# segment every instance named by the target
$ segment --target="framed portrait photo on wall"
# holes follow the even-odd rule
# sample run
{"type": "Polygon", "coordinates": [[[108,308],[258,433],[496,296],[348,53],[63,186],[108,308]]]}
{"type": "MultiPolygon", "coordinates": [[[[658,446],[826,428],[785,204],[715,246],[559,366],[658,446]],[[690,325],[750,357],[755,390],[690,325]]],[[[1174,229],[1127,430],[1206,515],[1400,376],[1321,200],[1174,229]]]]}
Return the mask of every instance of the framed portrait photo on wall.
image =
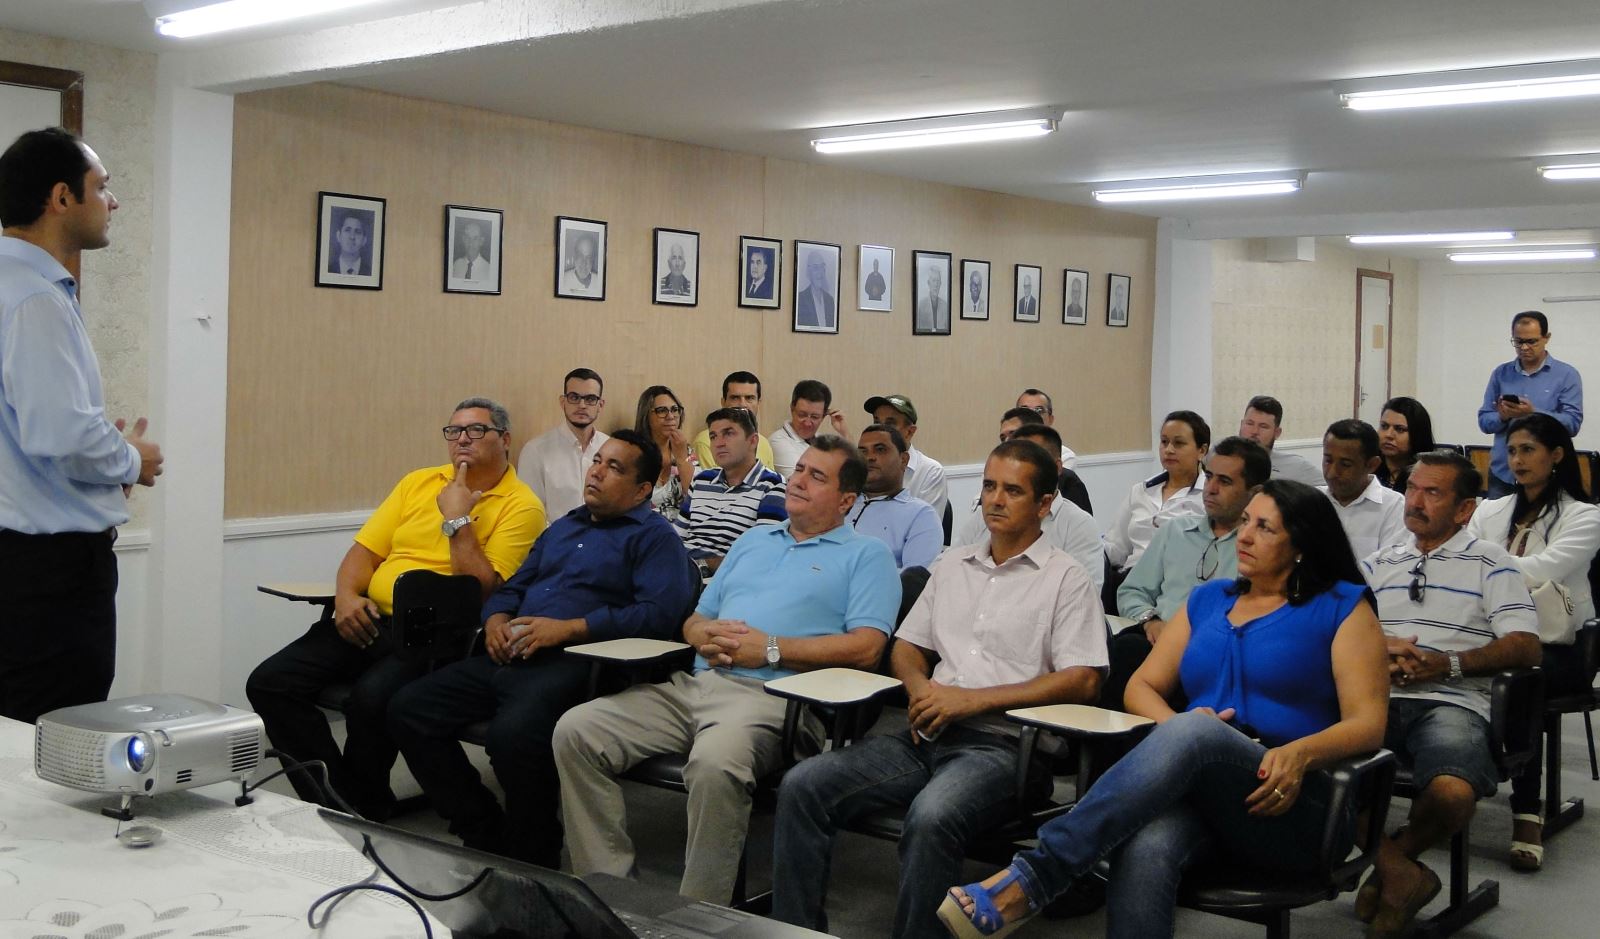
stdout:
{"type": "Polygon", "coordinates": [[[607,222],[571,217],[558,216],[556,220],[554,293],[556,297],[603,301],[606,295],[607,222]]]}
{"type": "Polygon", "coordinates": [[[892,247],[861,244],[859,248],[858,277],[858,310],[888,312],[893,310],[893,273],[895,252],[892,247]]]}
{"type": "Polygon", "coordinates": [[[1131,275],[1108,274],[1107,325],[1113,327],[1127,327],[1129,323],[1129,312],[1131,293],[1131,275]]]}
{"type": "Polygon", "coordinates": [[[913,252],[913,300],[914,306],[913,335],[947,336],[951,334],[951,298],[950,294],[952,255],[948,252],[918,250],[913,252]]]}
{"type": "Polygon", "coordinates": [[[957,288],[961,310],[961,319],[984,320],[989,319],[991,275],[991,264],[986,260],[963,259],[961,263],[961,277],[957,288]]]}
{"type": "Polygon", "coordinates": [[[386,200],[382,198],[322,191],[318,196],[318,228],[315,285],[325,287],[381,290],[382,286],[386,200]]]}
{"type": "Polygon", "coordinates": [[[793,330],[797,332],[825,333],[834,334],[838,332],[838,308],[837,297],[839,292],[841,245],[798,240],[794,241],[795,273],[793,319],[793,330]]]}
{"type": "Polygon", "coordinates": [[[1031,322],[1036,323],[1040,321],[1040,302],[1042,291],[1042,268],[1033,265],[1016,264],[1014,268],[1014,320],[1020,322],[1031,322]]]}
{"type": "Polygon", "coordinates": [[[656,227],[654,231],[654,286],[652,298],[654,303],[693,306],[697,305],[699,280],[699,232],[656,227]]]}
{"type": "Polygon", "coordinates": [[[739,285],[738,304],[741,308],[778,309],[781,304],[781,275],[782,241],[741,235],[739,251],[739,285]]]}
{"type": "Polygon", "coordinates": [[[1064,269],[1063,280],[1063,306],[1062,323],[1069,325],[1086,325],[1089,287],[1089,276],[1086,271],[1071,269],[1064,269]]]}
{"type": "Polygon", "coordinates": [[[465,206],[446,205],[445,209],[444,256],[444,292],[452,293],[501,294],[501,285],[503,236],[502,231],[503,211],[465,206]]]}

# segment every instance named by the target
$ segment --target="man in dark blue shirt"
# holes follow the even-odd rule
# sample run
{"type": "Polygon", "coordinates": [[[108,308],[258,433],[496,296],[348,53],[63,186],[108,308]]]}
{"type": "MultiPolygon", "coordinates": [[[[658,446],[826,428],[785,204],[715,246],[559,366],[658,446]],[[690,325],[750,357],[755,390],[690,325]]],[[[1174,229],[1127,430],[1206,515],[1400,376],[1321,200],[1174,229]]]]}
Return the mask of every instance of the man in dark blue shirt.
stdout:
{"type": "Polygon", "coordinates": [[[688,614],[696,594],[686,549],[668,521],[651,510],[649,499],[661,469],[659,448],[632,430],[621,430],[603,444],[585,478],[583,506],[556,520],[534,545],[522,567],[485,603],[485,651],[439,670],[403,688],[389,708],[390,731],[418,782],[465,845],[558,869],[562,842],[558,811],[559,786],[549,740],[557,718],[585,697],[589,669],[585,661],[562,654],[565,645],[630,637],[672,638],[688,614]],[[455,739],[464,726],[488,719],[486,749],[507,801],[503,811],[455,739]]]}

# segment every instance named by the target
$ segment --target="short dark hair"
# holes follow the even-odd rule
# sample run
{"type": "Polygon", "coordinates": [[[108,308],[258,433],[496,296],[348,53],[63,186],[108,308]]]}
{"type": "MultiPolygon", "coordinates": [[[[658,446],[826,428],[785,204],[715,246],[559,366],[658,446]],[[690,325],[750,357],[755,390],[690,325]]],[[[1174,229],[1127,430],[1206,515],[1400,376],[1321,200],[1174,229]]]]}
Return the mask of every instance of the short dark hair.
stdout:
{"type": "Polygon", "coordinates": [[[600,393],[603,397],[604,389],[604,383],[602,377],[594,370],[584,367],[580,367],[569,371],[563,379],[562,388],[564,393],[566,383],[575,379],[585,381],[596,381],[600,386],[600,393]]]}
{"type": "Polygon", "coordinates": [[[85,178],[90,169],[90,163],[79,138],[58,126],[23,133],[0,156],[0,225],[10,227],[31,225],[42,217],[55,184],[65,183],[76,200],[81,203],[85,198],[85,178]]]}
{"type": "Polygon", "coordinates": [[[1055,493],[1059,482],[1059,475],[1056,465],[1056,457],[1032,440],[1014,438],[1000,444],[991,451],[990,458],[997,457],[1030,464],[1032,468],[1033,499],[1038,503],[1047,495],[1055,493]]]}
{"type": "Polygon", "coordinates": [[[1267,481],[1271,474],[1271,458],[1267,450],[1256,442],[1240,436],[1234,435],[1223,438],[1210,452],[1214,455],[1242,458],[1244,465],[1244,476],[1247,487],[1253,488],[1261,485],[1267,481]]]}
{"type": "Polygon", "coordinates": [[[1055,452],[1058,456],[1063,445],[1063,441],[1058,431],[1054,428],[1042,423],[1024,423],[1013,435],[1011,439],[1028,439],[1035,440],[1048,450],[1053,447],[1055,452]]]}
{"type": "Polygon", "coordinates": [[[1541,336],[1547,336],[1549,333],[1547,317],[1541,311],[1529,310],[1516,314],[1511,322],[1513,330],[1521,321],[1528,321],[1536,323],[1540,327],[1541,336]]]}
{"type": "Polygon", "coordinates": [[[812,401],[821,401],[825,409],[831,407],[832,393],[828,386],[819,380],[811,379],[806,379],[797,383],[794,387],[791,398],[790,407],[801,400],[812,401]]]}
{"type": "MultiPolygon", "coordinates": [[[[1365,582],[1332,501],[1316,489],[1295,480],[1271,479],[1262,486],[1261,493],[1275,503],[1292,546],[1300,556],[1290,580],[1289,603],[1300,605],[1331,588],[1334,584],[1341,581],[1364,587],[1365,582]]],[[[1369,592],[1368,603],[1373,602],[1369,592]]]]}
{"type": "Polygon", "coordinates": [[[1002,416],[1001,424],[1014,419],[1021,421],[1023,425],[1044,423],[1043,417],[1037,412],[1030,408],[1018,406],[1007,410],[1002,416]]]}
{"type": "Polygon", "coordinates": [[[705,422],[708,429],[715,421],[728,421],[735,424],[748,436],[756,434],[757,430],[753,417],[747,409],[734,407],[723,407],[712,411],[706,417],[705,422]]]}
{"type": "Polygon", "coordinates": [[[1356,419],[1343,419],[1330,424],[1326,431],[1325,436],[1347,441],[1354,440],[1360,443],[1363,460],[1369,460],[1381,455],[1377,431],[1367,422],[1356,419]]]}
{"type": "Polygon", "coordinates": [[[1453,450],[1441,448],[1417,454],[1416,462],[1423,465],[1452,467],[1456,472],[1452,488],[1457,503],[1477,497],[1482,490],[1483,480],[1480,472],[1467,457],[1453,450]]]}
{"type": "Polygon", "coordinates": [[[756,395],[759,401],[762,393],[761,383],[758,377],[749,371],[740,370],[727,374],[722,383],[721,397],[726,398],[729,392],[730,385],[736,383],[756,385],[756,395]]]}
{"type": "Polygon", "coordinates": [[[1167,414],[1162,420],[1162,424],[1175,421],[1184,423],[1189,426],[1194,437],[1197,447],[1209,449],[1211,441],[1211,430],[1206,420],[1197,413],[1190,410],[1175,410],[1167,414]]]}
{"type": "Polygon", "coordinates": [[[840,468],[838,486],[842,492],[858,494],[864,490],[867,473],[866,463],[861,457],[855,444],[851,443],[836,435],[828,434],[819,434],[810,441],[810,447],[822,452],[843,454],[844,460],[840,468]]]}
{"type": "Polygon", "coordinates": [[[333,217],[334,224],[333,228],[335,237],[337,237],[338,230],[342,228],[347,221],[354,220],[360,224],[363,235],[368,234],[368,225],[364,215],[364,210],[354,209],[334,210],[333,217]]]}
{"type": "Polygon", "coordinates": [[[1282,426],[1283,410],[1281,403],[1275,398],[1267,395],[1258,395],[1253,397],[1248,401],[1246,410],[1253,410],[1273,416],[1277,425],[1282,426]]]}
{"type": "Polygon", "coordinates": [[[861,435],[864,436],[869,433],[883,433],[889,436],[893,445],[902,454],[908,452],[909,446],[902,433],[890,425],[874,423],[867,426],[862,430],[861,435]]]}
{"type": "Polygon", "coordinates": [[[1053,414],[1053,401],[1049,394],[1040,389],[1031,387],[1024,390],[1018,397],[1031,395],[1045,398],[1046,413],[1053,414]]]}
{"type": "Polygon", "coordinates": [[[620,428],[610,435],[611,439],[624,442],[636,449],[639,453],[634,462],[635,478],[637,483],[647,483],[653,487],[660,476],[663,464],[660,448],[646,436],[630,428],[620,428]]]}

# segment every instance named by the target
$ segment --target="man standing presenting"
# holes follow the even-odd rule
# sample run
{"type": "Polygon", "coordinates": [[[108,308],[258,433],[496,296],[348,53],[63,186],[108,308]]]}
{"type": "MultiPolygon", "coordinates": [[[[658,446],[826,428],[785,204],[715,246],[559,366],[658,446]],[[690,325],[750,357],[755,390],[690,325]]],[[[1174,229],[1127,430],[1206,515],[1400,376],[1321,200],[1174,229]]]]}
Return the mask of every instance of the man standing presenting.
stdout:
{"type": "Polygon", "coordinates": [[[1516,418],[1537,412],[1548,413],[1562,423],[1573,436],[1578,434],[1583,418],[1582,388],[1581,377],[1575,368],[1550,356],[1547,347],[1550,337],[1547,318],[1539,310],[1518,313],[1513,319],[1511,341],[1515,349],[1515,360],[1499,365],[1491,374],[1478,415],[1479,430],[1494,435],[1487,497],[1497,498],[1510,494],[1514,486],[1508,464],[1506,427],[1516,418]]]}
{"type": "Polygon", "coordinates": [[[109,176],[94,151],[66,131],[52,128],[23,134],[0,157],[0,449],[0,677],[0,715],[29,723],[54,708],[105,700],[113,681],[115,661],[116,526],[127,522],[126,493],[133,483],[152,487],[163,468],[160,447],[144,438],[146,418],[138,418],[124,437],[123,422],[106,419],[100,372],[77,299],[78,281],[70,272],[83,252],[108,246],[110,217],[119,204],[108,187],[109,176]]]}
{"type": "Polygon", "coordinates": [[[1259,395],[1250,399],[1239,427],[1239,436],[1254,441],[1267,450],[1271,460],[1272,478],[1293,480],[1315,488],[1324,484],[1323,476],[1311,462],[1295,454],[1275,449],[1275,443],[1282,434],[1283,410],[1281,403],[1271,396],[1259,395]]]}
{"type": "MultiPolygon", "coordinates": [[[[756,375],[748,371],[740,370],[731,373],[725,377],[722,384],[721,408],[740,408],[749,412],[753,422],[759,426],[759,412],[762,393],[761,382],[756,375]]],[[[709,427],[695,436],[691,443],[698,465],[703,469],[709,469],[719,465],[713,456],[709,427]]],[[[757,432],[755,439],[755,455],[766,467],[775,469],[772,448],[767,438],[757,432]]]]}
{"type": "MultiPolygon", "coordinates": [[[[861,814],[889,807],[906,808],[900,845],[901,873],[892,935],[899,939],[940,933],[935,913],[950,878],[959,880],[968,841],[1015,816],[1018,728],[1002,717],[1007,709],[1062,703],[1094,704],[1106,661],[1104,618],[1097,593],[1085,571],[1042,533],[1041,524],[1055,496],[1055,456],[1029,440],[1000,444],[985,463],[981,497],[987,536],[973,546],[952,549],[934,566],[929,582],[893,640],[891,670],[908,692],[907,727],[802,761],[786,777],[780,790],[773,849],[773,918],[818,930],[827,929],[824,905],[833,835],[861,814]]],[[[1043,768],[1031,781],[1037,791],[1045,785],[1043,768]]]]}
{"type": "Polygon", "coordinates": [[[609,437],[594,426],[604,406],[603,381],[598,373],[588,368],[578,368],[569,372],[564,379],[563,392],[558,401],[564,417],[563,423],[528,442],[519,453],[518,475],[541,498],[549,520],[553,521],[583,504],[583,488],[586,475],[595,456],[609,437]]]}

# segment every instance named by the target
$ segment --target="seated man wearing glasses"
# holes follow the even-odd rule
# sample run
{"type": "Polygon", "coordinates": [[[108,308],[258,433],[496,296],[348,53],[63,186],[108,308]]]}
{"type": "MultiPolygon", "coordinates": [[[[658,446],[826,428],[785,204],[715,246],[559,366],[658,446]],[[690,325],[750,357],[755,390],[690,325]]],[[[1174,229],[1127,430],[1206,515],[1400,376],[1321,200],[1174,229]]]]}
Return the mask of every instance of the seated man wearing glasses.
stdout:
{"type": "Polygon", "coordinates": [[[666,639],[674,634],[691,607],[695,586],[686,551],[670,523],[652,510],[649,499],[662,465],[659,447],[631,428],[614,433],[601,448],[586,476],[583,506],[555,520],[520,567],[484,605],[484,651],[435,671],[396,693],[388,714],[390,731],[435,809],[467,846],[559,869],[562,838],[558,814],[558,781],[551,753],[551,732],[558,718],[587,695],[590,669],[587,660],[562,652],[567,645],[635,637],[666,639]],[[462,728],[481,720],[489,721],[485,749],[506,800],[504,811],[456,740],[462,728]]]}
{"type": "Polygon", "coordinates": [[[1382,548],[1362,562],[1386,636],[1390,661],[1391,691],[1385,746],[1411,767],[1416,792],[1405,829],[1381,844],[1373,875],[1357,894],[1356,915],[1372,923],[1372,935],[1403,935],[1419,910],[1440,891],[1439,877],[1416,860],[1423,851],[1450,838],[1473,817],[1476,799],[1494,794],[1499,776],[1490,751],[1488,677],[1503,669],[1539,665],[1542,656],[1536,613],[1523,577],[1500,545],[1473,537],[1463,530],[1474,511],[1482,477],[1468,459],[1449,450],[1420,453],[1407,483],[1405,523],[1410,536],[1400,543],[1382,548]]]}
{"type": "Polygon", "coordinates": [[[583,491],[585,475],[608,435],[598,430],[596,424],[605,403],[603,396],[603,380],[599,374],[589,368],[576,368],[566,374],[558,401],[564,421],[526,444],[519,455],[518,466],[522,478],[541,499],[551,521],[560,517],[584,504],[583,491]]]}
{"type": "Polygon", "coordinates": [[[1148,548],[1117,591],[1118,613],[1135,621],[1112,639],[1110,650],[1111,671],[1102,694],[1102,706],[1121,710],[1127,681],[1150,652],[1166,621],[1183,606],[1190,591],[1204,581],[1237,577],[1235,533],[1239,520],[1255,489],[1271,476],[1271,459],[1264,447],[1246,438],[1231,436],[1215,444],[1207,459],[1203,502],[1206,514],[1175,516],[1158,528],[1148,548]]]}
{"type": "MultiPolygon", "coordinates": [[[[547,523],[543,505],[509,464],[511,440],[507,411],[489,399],[471,397],[458,405],[443,431],[450,463],[417,470],[403,477],[361,529],[339,567],[332,613],[257,667],[247,680],[246,696],[262,720],[274,747],[299,761],[322,760],[334,790],[365,816],[385,819],[395,803],[388,777],[398,751],[385,729],[386,709],[395,691],[424,672],[427,664],[394,648],[390,621],[395,581],[405,572],[418,569],[476,576],[486,597],[516,570],[547,523]],[[342,754],[316,701],[326,686],[350,683],[355,687],[345,708],[346,743],[342,754]]],[[[290,773],[289,780],[302,799],[333,805],[306,773],[290,773]]]]}

